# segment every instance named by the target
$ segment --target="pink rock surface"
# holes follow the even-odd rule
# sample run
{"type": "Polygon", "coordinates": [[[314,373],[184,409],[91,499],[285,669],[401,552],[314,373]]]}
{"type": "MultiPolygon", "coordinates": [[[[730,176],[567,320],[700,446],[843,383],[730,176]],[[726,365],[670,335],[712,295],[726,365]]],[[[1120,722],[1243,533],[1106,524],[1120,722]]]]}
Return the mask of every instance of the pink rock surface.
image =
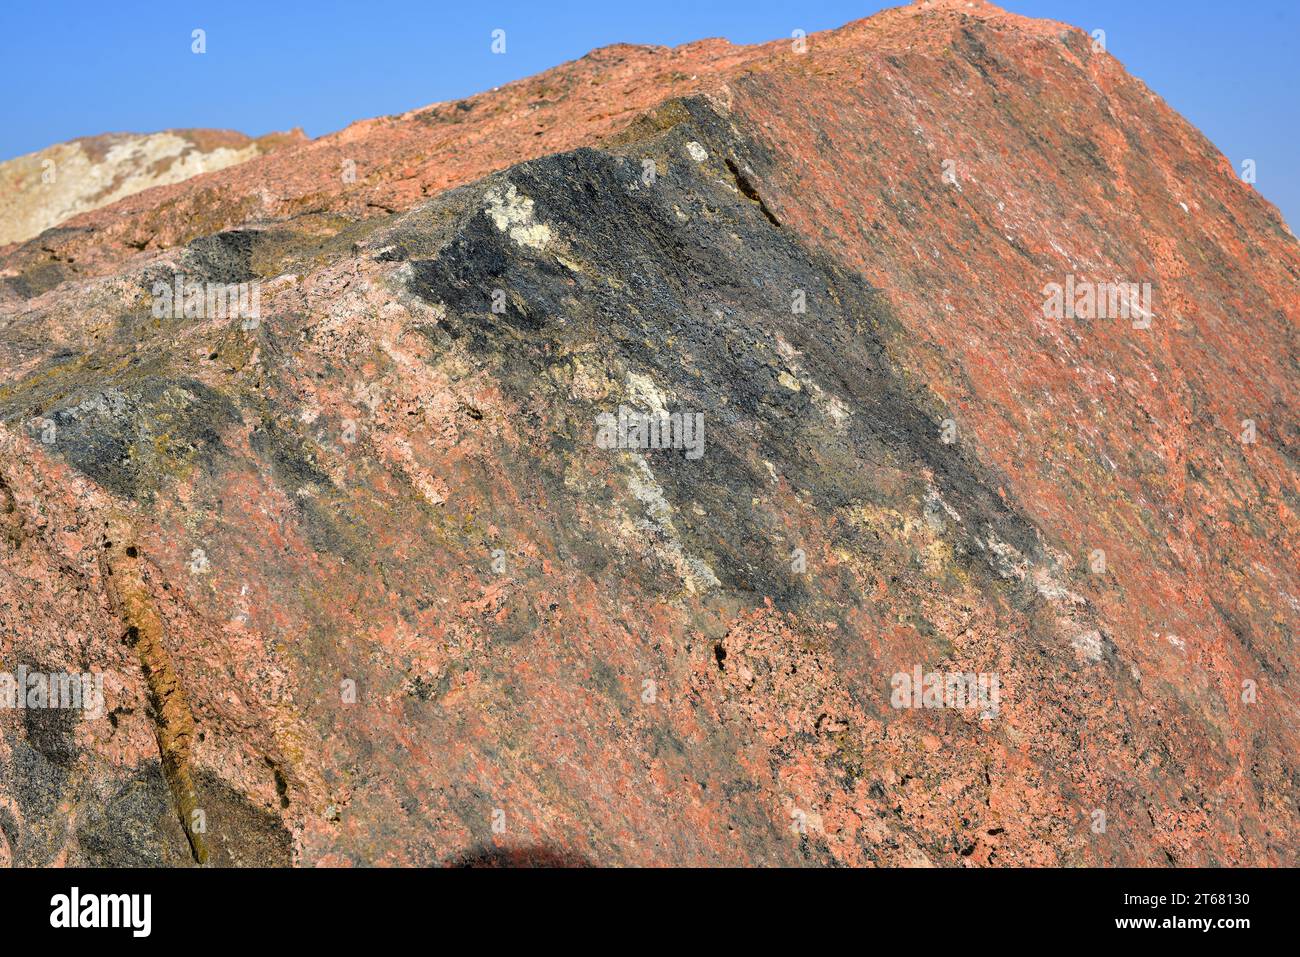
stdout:
{"type": "Polygon", "coordinates": [[[106,718],[0,710],[0,854],[13,863],[459,864],[1295,865],[1297,841],[1297,354],[1300,248],[1277,214],[1197,131],[1077,29],[969,3],[923,2],[791,44],[616,47],[464,101],[377,120],[183,183],[144,191],[0,253],[0,652],[7,668],[103,672],[106,718]],[[704,456],[600,448],[594,416],[622,405],[704,412],[704,456]],[[1151,284],[1152,322],[1045,317],[1045,287],[1067,281],[1151,284]],[[213,283],[257,283],[260,319],[158,315],[159,288],[178,274],[213,283]],[[895,676],[915,670],[997,676],[997,709],[895,707],[895,676]]]}

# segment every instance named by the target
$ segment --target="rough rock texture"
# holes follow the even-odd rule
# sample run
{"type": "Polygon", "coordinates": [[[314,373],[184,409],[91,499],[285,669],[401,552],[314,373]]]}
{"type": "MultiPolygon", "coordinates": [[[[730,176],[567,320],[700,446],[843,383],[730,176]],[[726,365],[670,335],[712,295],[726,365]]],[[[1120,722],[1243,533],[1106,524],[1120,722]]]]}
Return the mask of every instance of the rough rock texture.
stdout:
{"type": "Polygon", "coordinates": [[[301,130],[271,134],[256,139],[228,130],[185,129],[149,134],[110,133],[74,140],[0,163],[0,245],[27,240],[77,214],[95,210],[152,187],[180,183],[202,173],[223,169],[286,146],[306,142],[301,130]]]}
{"type": "Polygon", "coordinates": [[[103,671],[107,717],[0,711],[0,856],[15,863],[1006,865],[1297,864],[1298,372],[1300,245],[1208,142],[1078,30],[969,3],[921,3],[792,44],[609,49],[487,95],[387,118],[75,218],[0,259],[0,651],[3,667],[103,671]],[[601,448],[596,417],[619,407],[705,414],[705,453],[601,448]],[[1044,319],[1044,286],[1067,279],[1151,283],[1153,319],[1044,319]],[[997,675],[997,709],[894,708],[891,678],[914,670],[997,675]],[[194,282],[260,284],[260,318],[180,317],[155,305],[178,272],[194,282]]]}

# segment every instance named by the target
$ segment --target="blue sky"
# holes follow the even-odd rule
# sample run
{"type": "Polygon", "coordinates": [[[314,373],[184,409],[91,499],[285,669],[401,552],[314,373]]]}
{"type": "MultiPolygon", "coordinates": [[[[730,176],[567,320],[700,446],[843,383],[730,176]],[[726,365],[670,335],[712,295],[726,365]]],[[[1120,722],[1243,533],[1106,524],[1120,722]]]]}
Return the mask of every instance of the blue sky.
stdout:
{"type": "MultiPolygon", "coordinates": [[[[0,8],[0,81],[7,90],[0,127],[0,160],[79,136],[112,131],[146,132],[177,127],[231,128],[255,135],[299,125],[315,137],[356,120],[463,96],[529,75],[612,42],[676,44],[712,36],[748,43],[830,28],[898,3],[838,0],[633,0],[446,3],[439,0],[393,0],[373,4],[263,0],[75,2],[4,0],[0,8]],[[206,29],[207,54],[191,55],[191,30],[206,29]],[[507,54],[491,54],[491,31],[506,29],[507,54]]],[[[1008,10],[1106,30],[1108,50],[1208,135],[1238,168],[1246,157],[1257,163],[1257,188],[1280,207],[1292,225],[1300,221],[1300,2],[1292,0],[1002,0],[1008,10]]]]}

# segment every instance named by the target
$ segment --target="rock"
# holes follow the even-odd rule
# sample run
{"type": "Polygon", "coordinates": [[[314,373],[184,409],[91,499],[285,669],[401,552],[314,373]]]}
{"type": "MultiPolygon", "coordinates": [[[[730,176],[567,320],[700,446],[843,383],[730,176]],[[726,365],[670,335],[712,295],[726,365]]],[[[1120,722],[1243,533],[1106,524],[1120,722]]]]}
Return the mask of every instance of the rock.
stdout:
{"type": "Polygon", "coordinates": [[[146,134],[106,134],[74,140],[0,163],[0,245],[24,241],[76,215],[95,210],[152,187],[180,183],[202,173],[223,169],[282,148],[307,141],[300,130],[273,134],[255,139],[233,131],[192,129],[146,134]]]}
{"type": "Polygon", "coordinates": [[[1230,175],[1209,142],[1078,30],[978,5],[935,0],[791,43],[610,48],[491,93],[375,121],[88,211],[0,254],[0,661],[105,674],[105,718],[48,722],[0,712],[0,847],[13,862],[161,863],[316,864],[1252,865],[1297,864],[1297,522],[1296,243],[1274,208],[1230,175]],[[1050,285],[1091,294],[1094,318],[1047,316],[1050,285]],[[929,705],[890,696],[893,678],[917,674],[937,689],[929,705]],[[1150,288],[1150,311],[1098,319],[1101,310],[1150,288]],[[994,708],[963,689],[995,687],[994,708]]]}

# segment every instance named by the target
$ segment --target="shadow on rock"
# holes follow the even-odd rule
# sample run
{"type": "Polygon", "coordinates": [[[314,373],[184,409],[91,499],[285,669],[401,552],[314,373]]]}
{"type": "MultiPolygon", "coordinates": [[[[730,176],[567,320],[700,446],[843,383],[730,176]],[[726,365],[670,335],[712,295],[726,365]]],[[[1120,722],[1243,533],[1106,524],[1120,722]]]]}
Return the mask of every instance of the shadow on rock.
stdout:
{"type": "Polygon", "coordinates": [[[457,868],[585,868],[593,866],[592,862],[581,855],[565,849],[540,845],[507,848],[485,845],[470,849],[447,862],[447,866],[457,868]]]}

